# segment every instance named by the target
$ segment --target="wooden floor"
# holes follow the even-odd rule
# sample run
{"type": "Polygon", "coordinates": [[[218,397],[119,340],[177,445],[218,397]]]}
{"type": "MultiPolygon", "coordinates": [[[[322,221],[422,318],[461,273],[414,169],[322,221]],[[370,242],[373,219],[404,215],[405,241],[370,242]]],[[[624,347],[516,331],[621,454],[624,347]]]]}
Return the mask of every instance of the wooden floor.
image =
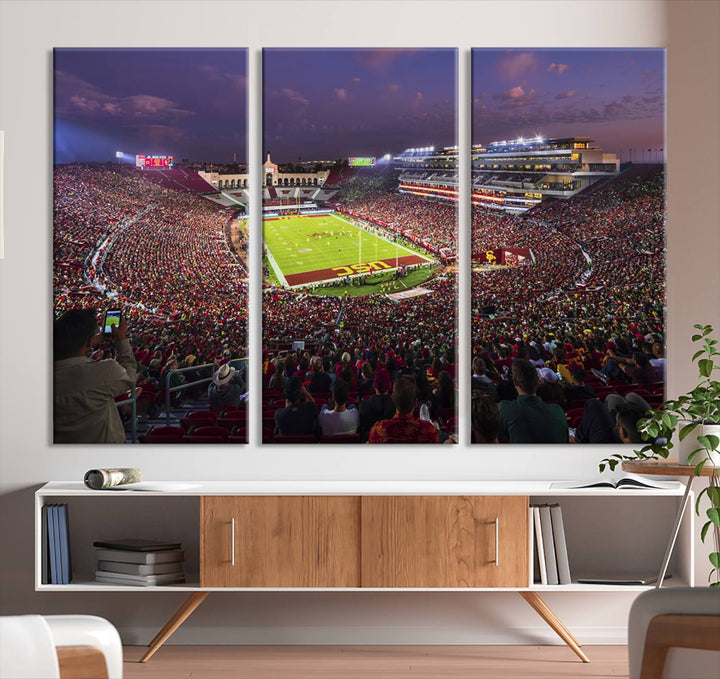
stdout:
{"type": "Polygon", "coordinates": [[[124,679],[406,679],[571,679],[611,677],[618,679],[628,679],[627,646],[583,646],[584,650],[591,660],[590,664],[581,663],[569,648],[562,646],[507,646],[163,646],[146,665],[138,662],[146,647],[125,646],[124,679]]]}

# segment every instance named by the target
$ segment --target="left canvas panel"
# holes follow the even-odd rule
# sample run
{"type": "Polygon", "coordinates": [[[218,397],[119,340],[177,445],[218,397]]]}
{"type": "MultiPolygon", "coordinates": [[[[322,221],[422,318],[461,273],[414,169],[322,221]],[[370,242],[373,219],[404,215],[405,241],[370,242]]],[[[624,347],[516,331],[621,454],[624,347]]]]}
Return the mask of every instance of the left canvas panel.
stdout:
{"type": "Polygon", "coordinates": [[[54,50],[54,174],[53,273],[54,443],[247,442],[247,294],[248,290],[247,49],[71,49],[54,50]]]}

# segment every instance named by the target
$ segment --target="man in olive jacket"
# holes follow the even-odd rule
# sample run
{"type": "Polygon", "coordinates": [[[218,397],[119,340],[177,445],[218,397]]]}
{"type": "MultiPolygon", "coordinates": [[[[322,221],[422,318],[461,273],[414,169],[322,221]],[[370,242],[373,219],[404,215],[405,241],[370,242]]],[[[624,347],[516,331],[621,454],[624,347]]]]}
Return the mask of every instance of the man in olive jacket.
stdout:
{"type": "Polygon", "coordinates": [[[95,310],[75,309],[66,312],[54,322],[53,333],[54,359],[54,443],[125,443],[125,431],[114,399],[135,387],[137,364],[127,338],[127,322],[123,316],[118,326],[112,326],[112,337],[115,343],[116,358],[96,361],[88,358],[88,354],[101,338],[97,331],[97,318],[95,310]]]}

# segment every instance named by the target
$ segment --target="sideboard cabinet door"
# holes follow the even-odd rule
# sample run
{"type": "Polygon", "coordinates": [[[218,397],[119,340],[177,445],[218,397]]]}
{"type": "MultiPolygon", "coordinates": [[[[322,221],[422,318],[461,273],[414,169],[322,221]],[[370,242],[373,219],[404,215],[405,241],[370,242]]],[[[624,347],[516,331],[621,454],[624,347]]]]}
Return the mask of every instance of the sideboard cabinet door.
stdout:
{"type": "Polygon", "coordinates": [[[433,588],[493,587],[527,587],[529,583],[529,498],[522,496],[465,497],[461,496],[376,496],[362,498],[362,587],[433,588]]]}
{"type": "Polygon", "coordinates": [[[201,498],[201,587],[358,587],[360,583],[360,498],[349,496],[338,497],[320,496],[206,496],[201,498]]]}

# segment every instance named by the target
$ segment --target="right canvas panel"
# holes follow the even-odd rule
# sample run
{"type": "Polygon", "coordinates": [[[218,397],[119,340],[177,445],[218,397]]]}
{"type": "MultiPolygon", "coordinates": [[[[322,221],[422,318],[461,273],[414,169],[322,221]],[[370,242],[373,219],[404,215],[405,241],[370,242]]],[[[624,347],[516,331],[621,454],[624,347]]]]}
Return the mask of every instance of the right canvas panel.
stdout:
{"type": "Polygon", "coordinates": [[[636,424],[646,410],[663,399],[665,372],[665,49],[592,49],[522,50],[474,49],[472,53],[472,440],[476,443],[639,443],[636,424]]]}

